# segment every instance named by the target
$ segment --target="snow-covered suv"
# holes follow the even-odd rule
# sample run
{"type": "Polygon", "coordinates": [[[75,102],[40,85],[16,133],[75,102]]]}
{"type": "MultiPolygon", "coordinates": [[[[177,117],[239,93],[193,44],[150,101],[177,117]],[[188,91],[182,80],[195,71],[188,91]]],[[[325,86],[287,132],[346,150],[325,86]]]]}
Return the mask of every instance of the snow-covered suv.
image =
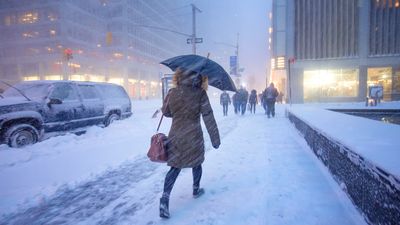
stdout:
{"type": "Polygon", "coordinates": [[[107,126],[115,120],[126,118],[131,116],[131,102],[126,92],[121,86],[113,84],[105,83],[66,81],[27,81],[13,85],[9,85],[8,89],[0,95],[0,143],[5,143],[12,147],[20,147],[35,143],[43,139],[46,135],[68,131],[82,131],[82,128],[93,125],[100,125],[107,126]]]}

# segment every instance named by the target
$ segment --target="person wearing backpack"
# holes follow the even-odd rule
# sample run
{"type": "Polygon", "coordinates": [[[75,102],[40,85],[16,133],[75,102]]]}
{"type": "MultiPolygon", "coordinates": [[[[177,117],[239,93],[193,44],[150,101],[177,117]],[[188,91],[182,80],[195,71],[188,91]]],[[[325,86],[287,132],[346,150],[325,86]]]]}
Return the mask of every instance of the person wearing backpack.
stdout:
{"type": "Polygon", "coordinates": [[[279,94],[277,90],[274,86],[274,83],[271,82],[269,86],[265,89],[263,97],[267,107],[266,115],[267,113],[267,115],[269,119],[271,114],[273,118],[275,115],[275,105],[276,99],[278,95],[279,94]]]}
{"type": "Polygon", "coordinates": [[[249,99],[250,109],[250,113],[254,113],[255,115],[256,105],[258,103],[257,96],[257,91],[253,89],[251,92],[249,99]]]}

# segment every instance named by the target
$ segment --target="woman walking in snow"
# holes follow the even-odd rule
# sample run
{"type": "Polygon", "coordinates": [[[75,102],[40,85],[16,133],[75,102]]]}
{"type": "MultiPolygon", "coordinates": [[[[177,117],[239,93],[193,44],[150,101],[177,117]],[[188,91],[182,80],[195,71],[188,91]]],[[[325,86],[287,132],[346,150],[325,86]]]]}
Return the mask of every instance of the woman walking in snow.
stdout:
{"type": "Polygon", "coordinates": [[[164,116],[168,117],[172,117],[172,125],[168,137],[170,141],[168,147],[168,166],[171,167],[165,178],[163,194],[160,200],[160,217],[165,218],[169,218],[169,197],[175,182],[182,168],[192,168],[193,178],[193,197],[197,197],[204,193],[203,188],[200,188],[200,181],[202,173],[202,164],[204,160],[204,141],[201,127],[200,118],[201,115],[205,124],[213,146],[216,150],[220,144],[219,132],[206,91],[208,85],[208,81],[207,77],[194,73],[181,71],[179,68],[175,73],[173,79],[175,87],[171,89],[165,99],[162,109],[164,116]]]}

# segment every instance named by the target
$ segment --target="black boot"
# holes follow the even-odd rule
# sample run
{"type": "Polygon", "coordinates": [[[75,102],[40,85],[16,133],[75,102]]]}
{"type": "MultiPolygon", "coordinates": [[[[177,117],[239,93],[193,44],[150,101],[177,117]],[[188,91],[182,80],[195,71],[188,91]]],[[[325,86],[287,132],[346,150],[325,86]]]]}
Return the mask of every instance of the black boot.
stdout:
{"type": "Polygon", "coordinates": [[[204,192],[205,192],[203,188],[194,188],[193,191],[193,197],[196,198],[197,198],[204,194],[204,192]]]}
{"type": "Polygon", "coordinates": [[[163,218],[168,218],[170,217],[169,210],[169,198],[165,197],[161,197],[163,198],[160,198],[160,217],[163,218]]]}

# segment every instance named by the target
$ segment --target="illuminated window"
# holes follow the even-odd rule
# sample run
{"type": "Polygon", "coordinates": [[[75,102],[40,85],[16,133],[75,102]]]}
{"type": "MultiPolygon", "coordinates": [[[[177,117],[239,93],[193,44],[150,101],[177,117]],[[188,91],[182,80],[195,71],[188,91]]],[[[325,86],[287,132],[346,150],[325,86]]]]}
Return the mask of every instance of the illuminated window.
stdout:
{"type": "Polygon", "coordinates": [[[378,84],[383,86],[384,98],[385,100],[389,100],[391,99],[392,87],[392,68],[390,67],[384,67],[380,68],[368,68],[368,77],[367,82],[368,86],[372,85],[376,85],[378,84]]]}
{"type": "Polygon", "coordinates": [[[273,57],[271,60],[271,69],[275,69],[275,60],[273,57]]]}
{"type": "Polygon", "coordinates": [[[123,54],[116,52],[117,53],[113,53],[113,56],[116,58],[122,58],[123,56],[123,54]]]}
{"type": "Polygon", "coordinates": [[[27,12],[19,16],[18,22],[21,24],[29,24],[36,23],[38,20],[38,12],[27,12]]]}
{"type": "Polygon", "coordinates": [[[304,71],[304,78],[303,82],[304,90],[304,101],[317,101],[323,99],[333,98],[338,97],[357,97],[358,95],[359,78],[358,69],[340,69],[336,70],[316,70],[304,71]]]}
{"type": "Polygon", "coordinates": [[[56,21],[58,18],[57,14],[50,12],[49,12],[47,16],[48,20],[51,21],[56,21]]]}
{"type": "Polygon", "coordinates": [[[276,68],[279,69],[284,69],[285,67],[285,57],[278,57],[277,59],[277,63],[276,68]]]}
{"type": "Polygon", "coordinates": [[[55,36],[56,35],[56,31],[54,30],[49,30],[50,37],[51,36],[55,36]]]}
{"type": "Polygon", "coordinates": [[[35,31],[29,31],[31,32],[26,32],[22,33],[22,36],[25,38],[34,38],[39,36],[39,32],[35,31]]]}

